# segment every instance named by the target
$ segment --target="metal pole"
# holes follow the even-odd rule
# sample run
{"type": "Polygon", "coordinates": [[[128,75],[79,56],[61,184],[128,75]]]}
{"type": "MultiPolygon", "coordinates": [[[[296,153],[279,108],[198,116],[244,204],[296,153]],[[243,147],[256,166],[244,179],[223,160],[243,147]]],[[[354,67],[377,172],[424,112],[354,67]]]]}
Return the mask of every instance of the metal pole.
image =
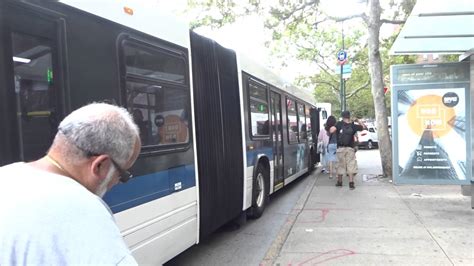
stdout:
{"type": "Polygon", "coordinates": [[[343,101],[344,101],[343,105],[343,109],[346,110],[347,110],[346,97],[345,98],[346,90],[345,84],[346,80],[344,78],[343,80],[343,85],[342,83],[343,91],[343,101]]]}
{"type": "MultiPolygon", "coordinates": [[[[341,63],[340,70],[340,96],[341,108],[341,112],[346,110],[345,91],[345,83],[343,77],[343,63],[341,63]]],[[[342,42],[342,50],[343,52],[345,48],[344,45],[344,38],[343,25],[343,21],[341,21],[342,42]]]]}

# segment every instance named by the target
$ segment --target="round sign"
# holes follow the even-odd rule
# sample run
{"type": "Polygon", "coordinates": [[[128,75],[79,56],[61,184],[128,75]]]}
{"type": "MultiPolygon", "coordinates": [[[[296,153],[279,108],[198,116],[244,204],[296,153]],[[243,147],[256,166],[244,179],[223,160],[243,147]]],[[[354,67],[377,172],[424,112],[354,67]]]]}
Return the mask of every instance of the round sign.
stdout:
{"type": "Polygon", "coordinates": [[[163,126],[165,121],[163,120],[165,120],[163,116],[161,115],[157,115],[154,120],[155,125],[158,127],[159,127],[163,126]]]}
{"type": "Polygon", "coordinates": [[[337,54],[338,61],[343,62],[347,59],[347,52],[343,50],[340,50],[337,54]]]}
{"type": "Polygon", "coordinates": [[[444,94],[442,98],[443,102],[444,105],[448,107],[452,107],[456,106],[459,102],[459,98],[457,94],[453,92],[449,92],[445,94],[444,94]]]}

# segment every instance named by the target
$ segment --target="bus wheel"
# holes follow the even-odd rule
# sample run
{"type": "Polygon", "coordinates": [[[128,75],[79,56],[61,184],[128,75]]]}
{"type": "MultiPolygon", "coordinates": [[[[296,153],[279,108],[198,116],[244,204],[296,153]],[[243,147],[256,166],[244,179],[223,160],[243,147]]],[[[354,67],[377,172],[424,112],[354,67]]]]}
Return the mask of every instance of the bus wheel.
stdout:
{"type": "Polygon", "coordinates": [[[269,185],[268,183],[267,172],[262,164],[258,164],[255,177],[254,176],[253,182],[252,205],[247,215],[251,218],[259,218],[263,214],[266,204],[268,200],[269,185]]]}

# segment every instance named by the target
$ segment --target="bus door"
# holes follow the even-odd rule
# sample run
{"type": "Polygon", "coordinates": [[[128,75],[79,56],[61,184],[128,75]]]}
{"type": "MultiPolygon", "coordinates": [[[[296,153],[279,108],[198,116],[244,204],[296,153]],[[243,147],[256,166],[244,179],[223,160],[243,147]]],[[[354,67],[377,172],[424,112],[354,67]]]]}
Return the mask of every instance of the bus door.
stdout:
{"type": "Polygon", "coordinates": [[[1,94],[6,96],[2,101],[7,110],[6,121],[7,130],[11,137],[2,136],[2,141],[11,138],[5,145],[9,156],[0,159],[5,163],[12,161],[28,161],[37,159],[43,156],[51,144],[57,129],[61,114],[59,110],[60,102],[60,88],[58,80],[59,74],[58,67],[58,22],[43,13],[37,13],[21,5],[7,4],[3,11],[1,24],[4,33],[1,42],[5,50],[2,62],[6,66],[1,76],[5,79],[0,82],[4,85],[0,90],[4,90],[1,94]]]}
{"type": "Polygon", "coordinates": [[[274,173],[274,189],[277,190],[283,186],[283,142],[281,118],[281,95],[275,92],[271,91],[271,113],[272,127],[273,151],[274,173]]]}
{"type": "MultiPolygon", "coordinates": [[[[312,125],[310,134],[312,135],[313,142],[317,144],[317,140],[320,129],[320,114],[321,110],[318,108],[311,108],[310,111],[310,117],[311,125],[312,125]]],[[[313,157],[313,161],[312,163],[314,164],[321,161],[320,155],[317,151],[315,146],[313,149],[312,159],[313,157]]]]}

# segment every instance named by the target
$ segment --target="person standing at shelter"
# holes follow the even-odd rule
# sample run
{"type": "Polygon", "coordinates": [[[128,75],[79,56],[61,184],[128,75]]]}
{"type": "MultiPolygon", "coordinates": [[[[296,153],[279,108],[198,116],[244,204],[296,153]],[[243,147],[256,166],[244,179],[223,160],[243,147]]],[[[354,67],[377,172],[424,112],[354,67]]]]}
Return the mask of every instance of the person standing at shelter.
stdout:
{"type": "Polygon", "coordinates": [[[325,132],[328,137],[328,143],[327,148],[326,159],[329,165],[329,177],[331,180],[334,174],[335,176],[335,168],[337,161],[337,134],[335,124],[336,126],[336,118],[333,116],[329,116],[327,120],[325,128],[325,132]]]}
{"type": "Polygon", "coordinates": [[[109,208],[100,198],[118,182],[126,182],[132,175],[124,169],[129,169],[138,157],[141,145],[139,135],[139,129],[126,109],[103,103],[92,103],[69,114],[60,124],[53,143],[48,152],[42,159],[28,163],[20,162],[0,167],[0,265],[51,265],[84,264],[93,265],[108,264],[112,265],[137,264],[123,240],[109,208]]]}
{"type": "Polygon", "coordinates": [[[349,186],[351,190],[355,189],[354,179],[354,175],[357,174],[357,162],[355,154],[354,141],[354,137],[357,131],[362,131],[365,126],[358,118],[356,121],[359,124],[356,124],[350,120],[350,111],[343,111],[341,115],[342,117],[342,121],[339,121],[336,125],[337,139],[337,172],[338,178],[336,184],[337,187],[342,187],[342,177],[347,174],[349,177],[349,186]]]}

